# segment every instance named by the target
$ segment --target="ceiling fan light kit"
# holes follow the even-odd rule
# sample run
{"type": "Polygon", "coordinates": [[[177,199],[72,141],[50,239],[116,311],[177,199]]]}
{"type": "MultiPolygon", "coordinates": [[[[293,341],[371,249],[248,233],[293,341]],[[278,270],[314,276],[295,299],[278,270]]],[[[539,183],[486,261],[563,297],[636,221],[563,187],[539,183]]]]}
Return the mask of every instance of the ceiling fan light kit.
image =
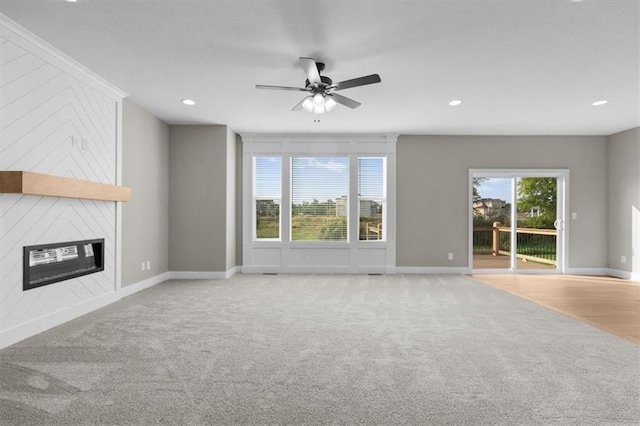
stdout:
{"type": "Polygon", "coordinates": [[[303,110],[317,114],[321,114],[333,110],[336,106],[339,103],[352,109],[359,107],[361,103],[336,93],[335,92],[339,90],[382,82],[379,74],[373,74],[340,82],[334,84],[332,79],[328,77],[319,75],[324,69],[326,64],[317,62],[313,58],[299,57],[300,64],[307,76],[304,88],[284,86],[256,85],[256,88],[261,89],[299,91],[310,93],[291,110],[296,111],[303,110]]]}
{"type": "Polygon", "coordinates": [[[320,93],[316,93],[315,95],[306,97],[302,102],[302,108],[308,112],[319,114],[329,112],[334,109],[337,104],[329,95],[324,95],[320,93]]]}

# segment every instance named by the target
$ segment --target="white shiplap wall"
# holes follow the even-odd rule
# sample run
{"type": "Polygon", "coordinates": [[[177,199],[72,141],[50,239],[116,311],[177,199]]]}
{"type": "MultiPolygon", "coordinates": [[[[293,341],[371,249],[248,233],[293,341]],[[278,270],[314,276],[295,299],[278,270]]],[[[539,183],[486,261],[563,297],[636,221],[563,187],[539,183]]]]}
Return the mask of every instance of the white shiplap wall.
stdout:
{"type": "MultiPolygon", "coordinates": [[[[8,345],[112,301],[119,289],[117,262],[119,258],[118,235],[119,206],[113,202],[8,194],[0,194],[0,348],[8,345]],[[95,238],[105,238],[105,271],[26,291],[22,291],[22,246],[95,238]]],[[[0,170],[24,170],[117,185],[119,180],[118,163],[120,136],[118,119],[123,94],[0,14],[1,81],[0,138],[0,170]]]]}

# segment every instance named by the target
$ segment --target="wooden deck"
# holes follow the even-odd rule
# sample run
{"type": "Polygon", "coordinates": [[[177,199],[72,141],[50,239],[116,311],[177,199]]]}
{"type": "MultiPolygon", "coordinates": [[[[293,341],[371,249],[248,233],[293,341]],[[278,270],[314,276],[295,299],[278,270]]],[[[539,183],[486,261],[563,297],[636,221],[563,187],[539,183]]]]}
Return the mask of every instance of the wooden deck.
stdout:
{"type": "Polygon", "coordinates": [[[640,283],[609,277],[602,277],[559,275],[478,274],[470,276],[477,280],[508,292],[617,336],[640,345],[640,283]]]}
{"type": "MultiPolygon", "coordinates": [[[[473,269],[510,269],[510,257],[503,255],[494,256],[490,254],[482,255],[473,254],[473,269]]],[[[551,265],[518,259],[517,262],[517,269],[542,269],[551,270],[556,269],[555,266],[551,265]]]]}

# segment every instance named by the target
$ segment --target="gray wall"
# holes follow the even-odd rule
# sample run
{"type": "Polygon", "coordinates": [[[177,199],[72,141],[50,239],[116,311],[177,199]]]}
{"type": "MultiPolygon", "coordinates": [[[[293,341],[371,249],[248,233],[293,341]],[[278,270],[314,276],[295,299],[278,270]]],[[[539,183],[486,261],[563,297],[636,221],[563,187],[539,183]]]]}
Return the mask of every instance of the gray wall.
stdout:
{"type": "Polygon", "coordinates": [[[468,171],[472,168],[561,168],[570,170],[568,213],[578,212],[578,220],[568,220],[567,226],[569,231],[568,266],[574,268],[607,268],[607,137],[592,136],[400,136],[397,145],[397,266],[430,267],[468,267],[468,171]],[[454,261],[447,261],[447,252],[454,252],[454,261]]]}
{"type": "Polygon", "coordinates": [[[226,271],[236,266],[236,250],[237,246],[236,241],[236,200],[237,196],[236,191],[236,134],[227,128],[226,145],[226,205],[227,209],[226,214],[226,271]]]}
{"type": "MultiPolygon", "coordinates": [[[[233,196],[228,196],[228,155],[235,157],[235,145],[233,154],[229,153],[229,139],[233,134],[229,132],[227,126],[215,125],[171,125],[170,130],[169,183],[169,267],[171,271],[208,271],[220,272],[228,270],[227,265],[235,262],[235,244],[231,250],[228,238],[228,214],[235,216],[235,200],[233,196]]],[[[235,168],[233,170],[233,191],[235,191],[235,168]]],[[[235,222],[232,229],[235,237],[235,222]]]]}
{"type": "MultiPolygon", "coordinates": [[[[640,265],[632,269],[633,264],[640,263],[637,258],[640,254],[640,229],[632,229],[632,212],[635,208],[635,214],[639,216],[640,206],[640,128],[635,128],[609,136],[608,141],[608,211],[608,221],[609,267],[617,270],[640,273],[640,265]],[[626,256],[626,263],[621,263],[621,256],[626,256]],[[632,255],[632,248],[635,248],[635,259],[632,255]]],[[[640,222],[635,225],[640,227],[640,222]]]]}
{"type": "Polygon", "coordinates": [[[133,188],[131,202],[123,203],[122,226],[122,286],[127,286],[168,271],[169,191],[169,126],[126,99],[123,103],[123,185],[133,188]],[[152,261],[150,270],[142,271],[141,262],[152,261]]]}

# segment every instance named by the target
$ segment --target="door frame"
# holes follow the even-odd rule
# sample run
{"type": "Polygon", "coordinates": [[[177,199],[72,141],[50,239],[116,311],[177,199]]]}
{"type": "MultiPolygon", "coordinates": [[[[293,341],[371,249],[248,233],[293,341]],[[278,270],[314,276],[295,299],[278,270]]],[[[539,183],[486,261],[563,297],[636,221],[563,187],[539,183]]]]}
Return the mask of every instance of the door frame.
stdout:
{"type": "MultiPolygon", "coordinates": [[[[569,169],[482,169],[469,169],[468,184],[468,269],[475,274],[487,273],[492,274],[509,274],[513,273],[524,274],[564,274],[567,268],[569,232],[567,219],[569,192],[569,169]],[[514,268],[513,260],[511,268],[505,269],[473,269],[473,177],[504,178],[539,177],[553,177],[558,178],[557,201],[557,216],[559,220],[557,239],[557,268],[552,270],[546,269],[535,269],[527,270],[514,268]]],[[[517,199],[516,186],[512,184],[512,212],[512,227],[517,225],[515,218],[517,214],[515,203],[517,199]]],[[[512,247],[516,236],[512,231],[512,247]]],[[[516,255],[512,253],[512,259],[516,255]]]]}

